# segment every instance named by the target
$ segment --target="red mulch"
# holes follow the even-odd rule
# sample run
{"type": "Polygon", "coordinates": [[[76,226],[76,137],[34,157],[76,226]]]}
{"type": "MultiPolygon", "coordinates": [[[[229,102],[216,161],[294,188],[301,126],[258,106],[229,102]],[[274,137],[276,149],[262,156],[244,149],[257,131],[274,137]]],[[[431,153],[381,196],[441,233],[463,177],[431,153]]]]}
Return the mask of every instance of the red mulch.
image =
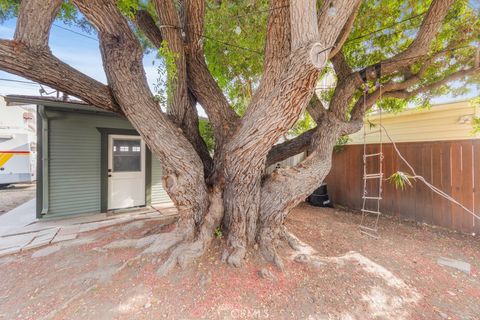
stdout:
{"type": "Polygon", "coordinates": [[[218,238],[206,254],[185,270],[176,269],[163,278],[157,276],[156,270],[166,256],[144,255],[135,259],[143,248],[107,249],[102,247],[115,240],[141,237],[156,225],[152,221],[136,228],[124,228],[117,226],[82,234],[75,240],[54,245],[62,248],[47,255],[33,258],[32,253],[43,248],[0,258],[0,319],[41,319],[46,317],[54,319],[305,319],[480,319],[480,239],[443,230],[384,218],[380,220],[380,240],[375,240],[360,234],[358,230],[359,216],[345,211],[301,205],[288,218],[287,225],[290,231],[317,251],[319,257],[337,257],[353,250],[381,269],[370,270],[355,259],[331,259],[321,264],[303,264],[290,260],[292,251],[286,247],[280,250],[285,262],[284,273],[266,263],[253,252],[249,253],[243,269],[230,267],[219,261],[224,241],[218,238]],[[436,261],[439,256],[465,261],[472,265],[473,272],[468,275],[455,269],[439,266],[436,261]],[[402,283],[399,287],[388,283],[380,274],[383,270],[402,283]],[[273,280],[261,278],[258,271],[267,268],[274,276],[273,280]]]}

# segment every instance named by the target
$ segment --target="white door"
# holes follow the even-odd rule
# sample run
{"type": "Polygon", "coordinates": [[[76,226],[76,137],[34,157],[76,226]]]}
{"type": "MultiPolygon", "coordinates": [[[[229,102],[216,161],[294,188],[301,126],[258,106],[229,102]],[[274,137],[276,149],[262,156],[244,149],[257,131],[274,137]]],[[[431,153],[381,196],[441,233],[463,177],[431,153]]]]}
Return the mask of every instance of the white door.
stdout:
{"type": "Polygon", "coordinates": [[[115,209],[126,208],[145,205],[145,145],[143,140],[139,136],[123,135],[109,135],[108,144],[108,209],[115,209]]]}

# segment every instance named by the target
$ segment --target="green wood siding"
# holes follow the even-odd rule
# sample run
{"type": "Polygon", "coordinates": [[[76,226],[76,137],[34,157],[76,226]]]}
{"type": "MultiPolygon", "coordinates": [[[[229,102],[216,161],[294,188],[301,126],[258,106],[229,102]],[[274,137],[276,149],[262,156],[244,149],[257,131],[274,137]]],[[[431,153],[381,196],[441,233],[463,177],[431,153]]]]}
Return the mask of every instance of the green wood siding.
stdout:
{"type": "Polygon", "coordinates": [[[96,127],[132,129],[130,123],[118,117],[66,112],[57,112],[51,111],[47,113],[49,117],[49,177],[49,208],[48,215],[65,215],[100,212],[101,199],[100,194],[101,135],[96,127]]]}
{"type": "MultiPolygon", "coordinates": [[[[49,205],[48,216],[67,215],[86,213],[95,213],[101,211],[101,134],[96,128],[133,129],[129,122],[119,117],[105,115],[54,111],[50,109],[47,113],[49,118],[49,205]]],[[[152,158],[152,188],[151,193],[152,203],[161,203],[169,200],[161,184],[161,169],[157,160],[152,158]]]]}
{"type": "Polygon", "coordinates": [[[151,186],[151,204],[157,204],[168,203],[172,201],[167,194],[163,187],[163,178],[162,169],[158,160],[152,155],[151,186]]]}

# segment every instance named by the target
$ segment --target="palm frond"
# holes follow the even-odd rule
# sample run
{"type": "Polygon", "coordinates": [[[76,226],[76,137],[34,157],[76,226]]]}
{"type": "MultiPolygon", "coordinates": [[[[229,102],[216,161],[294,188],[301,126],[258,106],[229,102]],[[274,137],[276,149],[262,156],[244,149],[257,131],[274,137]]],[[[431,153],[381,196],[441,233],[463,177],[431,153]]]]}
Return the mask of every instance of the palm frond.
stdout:
{"type": "Polygon", "coordinates": [[[388,179],[389,182],[395,185],[396,188],[399,189],[404,190],[407,186],[411,187],[413,186],[410,180],[410,179],[414,179],[414,177],[403,172],[399,171],[393,173],[388,179]]]}

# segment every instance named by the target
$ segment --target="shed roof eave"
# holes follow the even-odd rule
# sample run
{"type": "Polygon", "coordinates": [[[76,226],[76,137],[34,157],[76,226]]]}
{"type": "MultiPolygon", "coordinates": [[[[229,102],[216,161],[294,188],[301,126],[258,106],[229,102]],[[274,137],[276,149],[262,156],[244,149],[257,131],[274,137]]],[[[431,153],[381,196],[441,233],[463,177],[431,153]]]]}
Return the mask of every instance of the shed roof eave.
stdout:
{"type": "Polygon", "coordinates": [[[20,95],[8,95],[4,96],[7,106],[32,105],[41,105],[58,108],[73,110],[80,110],[96,112],[109,113],[113,114],[113,112],[107,111],[91,105],[79,100],[77,101],[64,101],[60,99],[49,97],[28,96],[20,95]]]}

